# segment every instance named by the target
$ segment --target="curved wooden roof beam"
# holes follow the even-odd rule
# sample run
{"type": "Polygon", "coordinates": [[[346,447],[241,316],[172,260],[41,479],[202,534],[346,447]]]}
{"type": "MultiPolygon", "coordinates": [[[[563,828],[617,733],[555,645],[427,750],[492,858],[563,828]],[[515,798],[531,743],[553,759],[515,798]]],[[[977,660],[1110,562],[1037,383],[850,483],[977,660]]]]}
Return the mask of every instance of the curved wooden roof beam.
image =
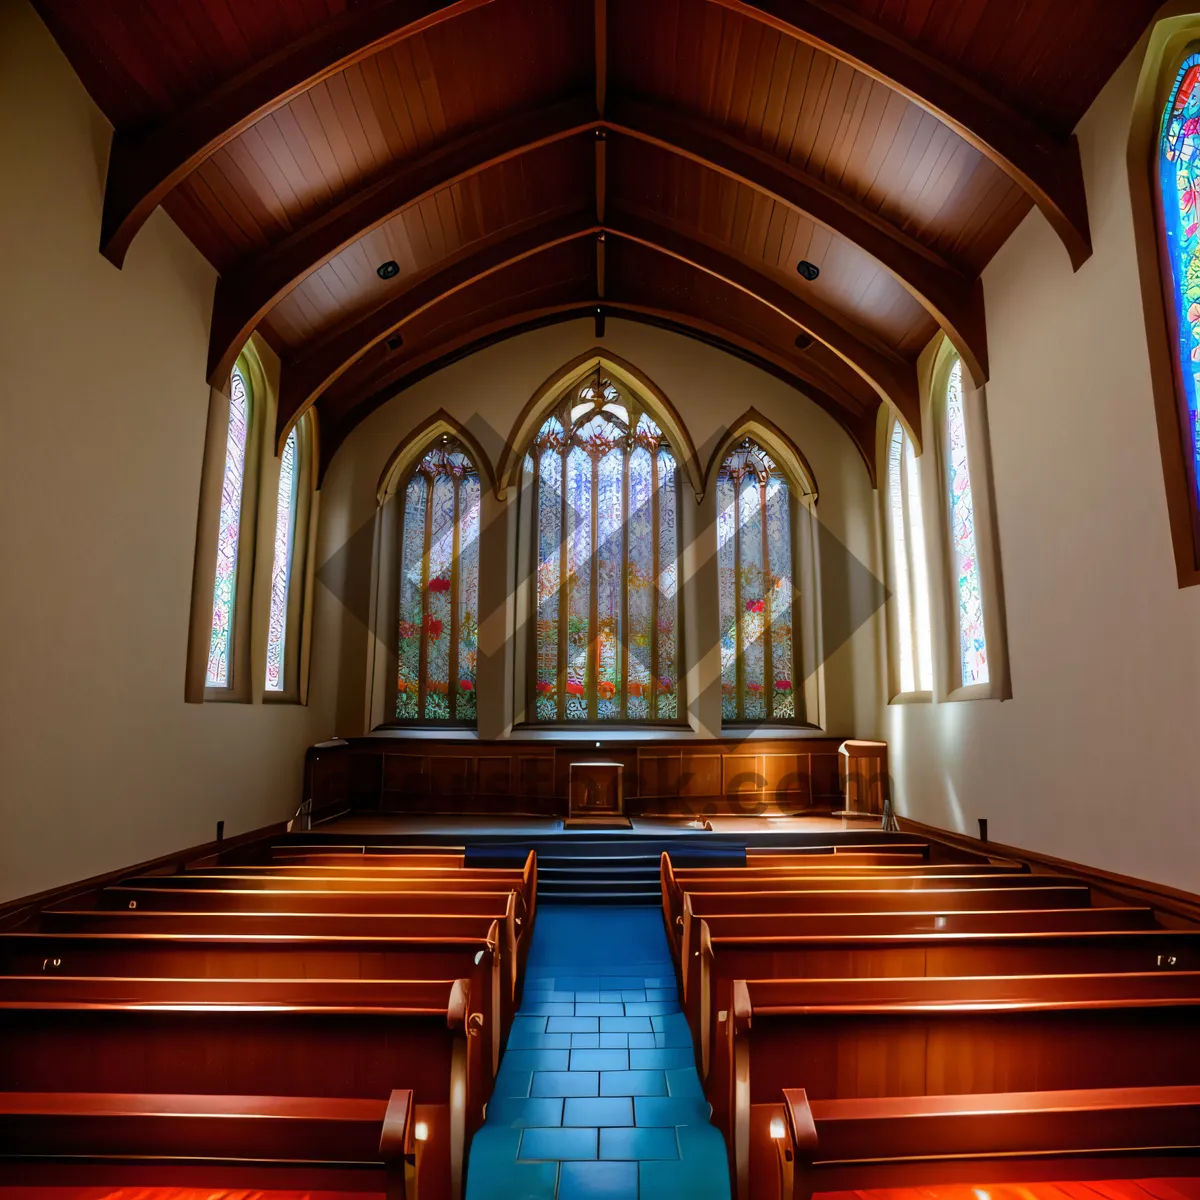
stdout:
{"type": "Polygon", "coordinates": [[[415,160],[399,162],[395,168],[220,280],[214,296],[208,368],[210,385],[224,387],[240,349],[266,314],[303,280],[347,247],[413,204],[453,184],[519,156],[594,128],[596,121],[589,98],[581,98],[512,115],[433,150],[415,160]]]}
{"type": "Polygon", "coordinates": [[[868,21],[827,0],[711,0],[721,6],[768,25],[847,64],[907,97],[957,132],[1027,192],[1042,211],[1066,247],[1076,270],[1091,256],[1090,230],[1078,144],[1074,134],[1065,140],[1057,138],[957,71],[868,21]]]}
{"type": "MultiPolygon", "coordinates": [[[[788,382],[833,417],[844,428],[860,455],[873,484],[875,476],[875,413],[849,408],[816,381],[820,373],[771,347],[670,306],[649,290],[624,286],[618,296],[606,298],[603,305],[607,314],[661,327],[716,346],[788,382]]],[[[322,479],[336,451],[362,419],[405,389],[450,362],[495,343],[536,328],[566,320],[590,318],[597,306],[587,287],[581,285],[578,300],[539,307],[517,307],[503,318],[426,348],[362,382],[362,395],[352,398],[339,417],[325,425],[319,474],[322,479]]]]}
{"type": "Polygon", "coordinates": [[[280,447],[294,423],[320,395],[376,345],[423,311],[478,281],[541,252],[583,236],[595,235],[601,228],[588,211],[533,225],[495,241],[435,272],[420,278],[393,300],[332,335],[301,356],[285,361],[282,367],[276,433],[280,447]]]}
{"type": "Polygon", "coordinates": [[[102,217],[101,252],[119,268],[136,232],[171,191],[211,155],[240,135],[258,120],[334,74],[394,44],[493,0],[377,0],[347,11],[274,54],[265,57],[170,118],[140,135],[116,134],[111,148],[102,217]]]}
{"type": "Polygon", "coordinates": [[[659,223],[623,214],[605,222],[609,233],[667,255],[715,277],[763,302],[828,348],[874,389],[881,399],[895,409],[919,447],[921,440],[919,393],[915,365],[851,331],[774,280],[739,259],[659,223]]]}
{"type": "Polygon", "coordinates": [[[771,197],[853,243],[879,262],[936,320],[958,351],[973,380],[981,386],[988,379],[988,352],[982,281],[967,278],[936,253],[851,198],[777,156],[753,146],[709,121],[699,120],[655,104],[613,96],[605,123],[609,129],[683,157],[771,197]]]}

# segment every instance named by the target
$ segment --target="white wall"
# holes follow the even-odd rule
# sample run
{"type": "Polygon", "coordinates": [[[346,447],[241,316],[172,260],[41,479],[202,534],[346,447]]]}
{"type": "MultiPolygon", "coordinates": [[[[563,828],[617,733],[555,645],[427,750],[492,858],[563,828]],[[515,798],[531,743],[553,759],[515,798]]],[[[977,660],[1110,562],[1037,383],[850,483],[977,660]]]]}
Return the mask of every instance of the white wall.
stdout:
{"type": "Polygon", "coordinates": [[[900,811],[917,819],[975,834],[977,817],[988,817],[992,839],[1193,890],[1200,889],[1200,825],[1195,746],[1200,697],[1200,589],[1176,586],[1142,312],[1125,155],[1142,47],[1138,48],[1105,88],[1078,128],[1095,254],[1073,275],[1065,250],[1039,212],[1032,212],[984,273],[991,365],[987,394],[1008,621],[1013,700],[890,706],[883,713],[900,811]]]}
{"type": "Polygon", "coordinates": [[[198,495],[208,397],[204,370],[215,273],[160,209],[138,235],[120,272],[98,254],[101,202],[111,130],[25,0],[0,5],[0,392],[0,899],[26,894],[211,839],[221,818],[229,835],[287,817],[298,803],[304,748],[332,727],[315,675],[312,706],[184,705],[184,669],[198,495]]]}
{"type": "MultiPolygon", "coordinates": [[[[627,321],[609,319],[603,341],[597,344],[590,319],[528,333],[481,351],[421,381],[367,417],[336,454],[323,487],[320,562],[326,563],[325,579],[331,579],[330,563],[345,560],[348,569],[331,572],[341,581],[349,572],[360,582],[370,569],[370,538],[380,476],[391,454],[412,430],[442,408],[473,432],[495,465],[523,406],[545,380],[568,362],[596,346],[635,365],[670,399],[692,436],[703,469],[722,435],[751,406],[784,430],[808,458],[820,488],[818,512],[822,525],[864,563],[872,565],[876,552],[873,495],[865,466],[850,440],[832,418],[800,393],[750,364],[682,336],[627,321]],[[343,548],[352,537],[358,550],[348,553],[343,548]]],[[[868,732],[877,724],[880,701],[878,662],[880,621],[873,618],[829,658],[826,668],[826,728],[837,736],[868,732]]],[[[337,724],[339,734],[363,730],[368,634],[364,624],[347,613],[329,588],[319,587],[315,647],[328,649],[340,640],[340,666],[330,663],[328,671],[339,670],[337,724]]],[[[512,664],[506,672],[481,670],[478,686],[482,735],[500,733],[503,722],[492,718],[511,696],[512,664]]],[[[511,616],[488,623],[483,604],[480,657],[502,656],[513,625],[511,616]]],[[[698,565],[716,553],[715,530],[697,534],[698,565]]],[[[354,597],[351,610],[364,612],[362,587],[339,581],[334,590],[354,597]]],[[[515,523],[515,490],[507,507],[493,506],[515,523]]],[[[694,494],[684,485],[684,503],[695,505],[694,494]]]]}

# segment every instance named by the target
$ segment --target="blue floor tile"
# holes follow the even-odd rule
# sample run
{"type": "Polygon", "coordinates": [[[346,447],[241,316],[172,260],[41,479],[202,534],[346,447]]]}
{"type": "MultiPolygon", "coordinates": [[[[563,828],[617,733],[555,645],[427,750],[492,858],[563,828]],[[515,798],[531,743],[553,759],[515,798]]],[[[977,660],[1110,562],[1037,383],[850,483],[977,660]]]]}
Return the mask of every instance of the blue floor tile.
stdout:
{"type": "Polygon", "coordinates": [[[684,1098],[680,1099],[656,1096],[634,1098],[635,1123],[640,1126],[658,1126],[709,1125],[709,1106],[707,1102],[684,1098]]]}
{"type": "Polygon", "coordinates": [[[511,1128],[546,1127],[562,1124],[564,1100],[560,1098],[517,1098],[493,1096],[487,1107],[486,1119],[488,1125],[507,1126],[511,1128]]]}
{"type": "Polygon", "coordinates": [[[628,1047],[630,1035],[626,1033],[603,1032],[598,1035],[598,1043],[600,1048],[614,1048],[623,1049],[628,1047]]]}
{"type": "Polygon", "coordinates": [[[612,1096],[655,1096],[667,1094],[667,1085],[664,1071],[641,1070],[603,1071],[600,1076],[600,1094],[612,1096]]]}
{"type": "Polygon", "coordinates": [[[610,1162],[566,1162],[561,1167],[558,1195],[558,1200],[638,1200],[638,1164],[634,1162],[610,1162]]]}
{"type": "Polygon", "coordinates": [[[559,1127],[547,1128],[528,1128],[523,1131],[520,1145],[519,1158],[523,1160],[536,1159],[561,1160],[597,1159],[597,1128],[559,1127]]]}
{"type": "Polygon", "coordinates": [[[599,1023],[600,1018],[593,1016],[560,1016],[548,1018],[547,1029],[548,1033],[598,1033],[600,1028],[599,1023]]]}
{"type": "Polygon", "coordinates": [[[574,1013],[578,1016],[609,1017],[618,1017],[626,1015],[625,1006],[621,1003],[581,1003],[577,1001],[574,1007],[574,1013]]]}
{"type": "Polygon", "coordinates": [[[600,1130],[600,1159],[641,1160],[657,1159],[664,1160],[678,1159],[679,1155],[675,1128],[637,1127],[633,1128],[605,1128],[600,1130]]]}
{"type": "Polygon", "coordinates": [[[651,1018],[644,1016],[627,1017],[623,1016],[608,1016],[599,1018],[599,1032],[652,1033],[651,1018]]]}
{"type": "Polygon", "coordinates": [[[573,1097],[565,1100],[562,1124],[569,1126],[621,1127],[634,1125],[632,1097],[573,1097]]]}
{"type": "Polygon", "coordinates": [[[713,1163],[699,1163],[681,1159],[674,1161],[643,1161],[638,1164],[640,1196],[648,1198],[659,1197],[686,1197],[690,1200],[730,1200],[730,1181],[724,1162],[720,1171],[713,1170],[713,1163]]]}
{"type": "Polygon", "coordinates": [[[622,1049],[572,1049],[570,1056],[570,1070],[624,1071],[629,1069],[629,1051],[622,1049]]]}
{"type": "Polygon", "coordinates": [[[679,1047],[675,1048],[667,1048],[631,1049],[629,1067],[633,1069],[660,1069],[665,1070],[688,1069],[695,1073],[695,1060],[691,1047],[679,1047]]]}
{"type": "Polygon", "coordinates": [[[593,1049],[598,1048],[602,1045],[602,1035],[595,1033],[574,1033],[570,1035],[572,1049],[585,1049],[589,1048],[593,1049]]]}
{"type": "Polygon", "coordinates": [[[531,1095],[536,1096],[595,1096],[599,1094],[599,1076],[597,1072],[577,1071],[579,1072],[539,1072],[533,1075],[531,1095]]]}

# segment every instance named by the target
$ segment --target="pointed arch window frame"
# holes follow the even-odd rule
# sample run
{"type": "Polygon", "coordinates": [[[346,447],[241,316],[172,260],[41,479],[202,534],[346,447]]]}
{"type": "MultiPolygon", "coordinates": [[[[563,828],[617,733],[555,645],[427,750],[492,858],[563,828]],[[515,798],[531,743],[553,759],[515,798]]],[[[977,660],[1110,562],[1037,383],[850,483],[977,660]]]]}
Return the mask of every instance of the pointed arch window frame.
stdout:
{"type": "MultiPolygon", "coordinates": [[[[399,628],[406,492],[413,476],[428,453],[446,440],[458,443],[475,467],[480,487],[480,535],[478,573],[482,581],[486,551],[484,545],[491,504],[496,492],[495,475],[491,460],[469,430],[443,410],[439,410],[407,434],[392,453],[382,471],[376,490],[377,507],[373,538],[372,573],[368,625],[373,634],[369,640],[368,677],[368,725],[370,729],[404,731],[443,730],[461,734],[477,734],[480,708],[479,672],[477,663],[475,717],[469,720],[396,719],[399,670],[399,628]]],[[[485,619],[481,608],[476,619],[485,619]]]]}
{"type": "MultiPolygon", "coordinates": [[[[523,613],[514,642],[518,661],[524,664],[515,705],[517,724],[527,729],[591,731],[645,728],[675,730],[688,728],[687,668],[682,569],[684,483],[698,483],[693,445],[670,403],[650,384],[651,399],[643,394],[638,376],[624,363],[593,351],[570,363],[543,386],[521,414],[500,466],[501,489],[508,478],[518,489],[518,609],[523,613]],[[673,715],[658,716],[660,665],[658,587],[652,585],[651,642],[646,715],[628,715],[632,693],[627,636],[618,639],[621,687],[618,700],[621,716],[599,716],[599,686],[584,685],[588,714],[582,719],[568,717],[567,636],[560,632],[555,692],[556,718],[538,719],[538,576],[540,527],[539,499],[542,482],[531,455],[551,419],[558,420],[564,439],[563,464],[567,462],[577,429],[604,415],[606,401],[624,407],[625,419],[612,422],[624,427],[621,487],[623,513],[628,513],[631,456],[643,415],[658,430],[659,448],[651,453],[652,479],[658,481],[658,453],[668,449],[673,461],[675,551],[673,715]],[[580,395],[589,386],[598,392],[591,411],[581,412],[580,395]]],[[[598,559],[593,552],[589,576],[588,681],[598,674],[598,559]]],[[[562,577],[555,609],[561,621],[569,595],[567,564],[567,488],[561,487],[560,543],[557,560],[562,577]]],[[[660,488],[655,486],[651,498],[652,579],[660,580],[668,568],[661,558],[660,488]]],[[[593,464],[588,545],[594,548],[599,537],[597,460],[593,464]]],[[[630,629],[628,583],[621,586],[621,630],[630,629]]],[[[629,567],[629,520],[621,530],[622,564],[629,567]]]]}
{"type": "MultiPolygon", "coordinates": [[[[923,452],[918,455],[929,595],[932,660],[932,691],[908,693],[899,690],[899,666],[895,652],[894,598],[888,604],[890,703],[1007,700],[1012,694],[1002,567],[985,389],[974,382],[965,363],[944,334],[936,336],[918,362],[925,439],[923,452]],[[950,375],[958,361],[962,363],[962,415],[971,483],[976,558],[989,668],[988,682],[962,682],[959,586],[950,497],[948,406],[950,375]]],[[[888,525],[887,450],[895,418],[881,414],[881,426],[888,434],[881,437],[880,488],[888,588],[894,597],[895,583],[890,561],[890,529],[888,525]]]]}
{"type": "Polygon", "coordinates": [[[319,458],[316,413],[311,410],[301,416],[281,440],[281,453],[276,456],[264,485],[270,484],[269,502],[264,504],[259,536],[267,551],[263,556],[265,604],[262,616],[264,633],[262,653],[255,658],[262,665],[259,680],[264,704],[307,704],[312,644],[312,612],[320,493],[316,486],[316,466],[319,458]],[[282,687],[274,690],[267,685],[271,645],[277,537],[279,481],[287,440],[295,436],[292,530],[283,627],[282,687]]]}
{"type": "MultiPolygon", "coordinates": [[[[748,438],[769,456],[788,485],[793,587],[792,616],[792,690],[796,700],[795,716],[787,719],[744,720],[723,718],[721,700],[716,704],[721,728],[739,736],[753,729],[823,729],[825,725],[824,653],[821,595],[820,542],[817,514],[819,489],[816,477],[806,456],[778,426],[752,407],[737,418],[713,451],[705,475],[705,497],[716,503],[718,476],[729,454],[748,438]]],[[[719,513],[714,512],[713,529],[718,538],[719,513]]]]}

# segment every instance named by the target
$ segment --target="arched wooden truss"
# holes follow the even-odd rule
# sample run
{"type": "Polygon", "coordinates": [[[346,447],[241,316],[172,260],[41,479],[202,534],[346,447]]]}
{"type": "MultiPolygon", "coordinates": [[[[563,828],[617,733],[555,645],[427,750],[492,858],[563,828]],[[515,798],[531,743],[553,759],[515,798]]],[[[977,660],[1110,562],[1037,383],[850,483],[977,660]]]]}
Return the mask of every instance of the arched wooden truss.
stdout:
{"type": "Polygon", "coordinates": [[[834,414],[865,452],[879,404],[888,404],[921,442],[916,360],[929,339],[944,332],[977,384],[989,374],[981,269],[1032,204],[1042,210],[1077,268],[1091,252],[1079,149],[1068,131],[1139,35],[1154,3],[1130,0],[1118,20],[1101,0],[1022,6],[1061,60],[1050,69],[1006,0],[932,0],[916,25],[863,0],[682,0],[668,7],[625,0],[371,0],[315,25],[317,6],[286,0],[244,18],[212,0],[178,0],[152,38],[133,39],[121,22],[119,0],[37,0],[38,9],[117,128],[109,164],[100,248],[118,266],[144,220],[161,202],[219,267],[207,366],[213,386],[224,386],[239,350],[257,329],[283,361],[277,438],[314,405],[325,431],[322,469],[348,430],[384,397],[457,355],[525,327],[582,313],[653,321],[725,347],[786,378],[834,414]],[[394,257],[401,268],[388,284],[374,279],[374,267],[394,257]],[[816,283],[795,273],[801,256],[822,266],[816,283]],[[1088,32],[1091,7],[1106,14],[1102,36],[1088,32]]]}

